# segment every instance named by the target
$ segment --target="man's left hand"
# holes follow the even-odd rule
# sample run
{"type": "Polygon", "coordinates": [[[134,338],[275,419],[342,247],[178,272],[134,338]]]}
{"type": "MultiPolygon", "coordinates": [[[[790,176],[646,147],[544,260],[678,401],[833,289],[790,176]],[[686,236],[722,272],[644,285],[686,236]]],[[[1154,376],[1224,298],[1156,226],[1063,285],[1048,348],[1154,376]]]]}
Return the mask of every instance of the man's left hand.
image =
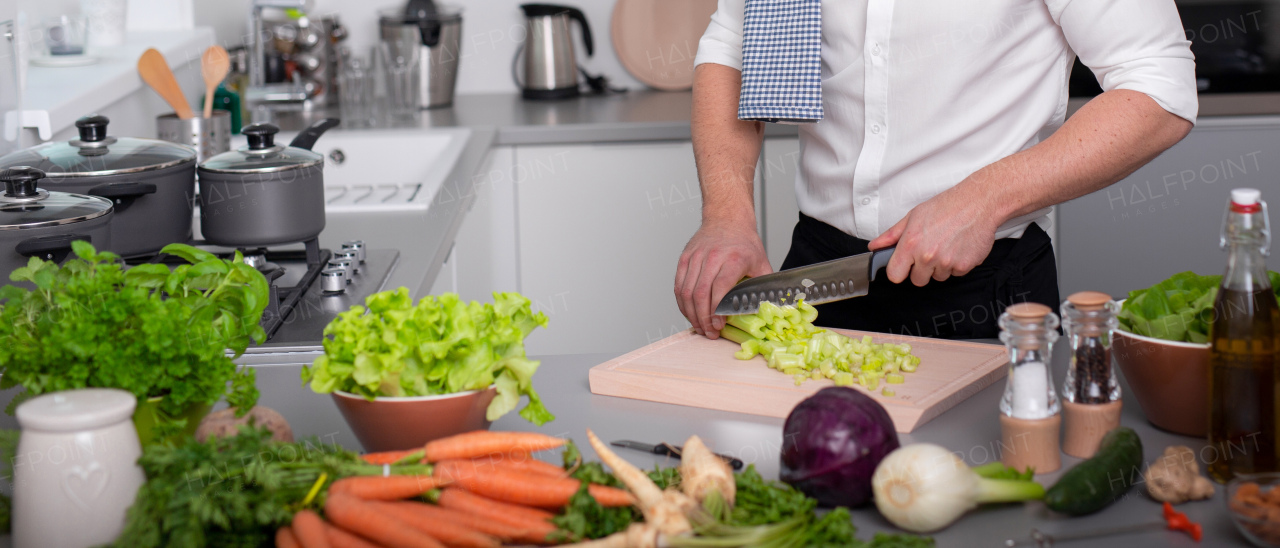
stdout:
{"type": "Polygon", "coordinates": [[[891,282],[900,283],[909,277],[915,286],[924,286],[931,280],[944,281],[950,277],[964,275],[983,262],[991,251],[998,223],[982,199],[966,196],[963,183],[916,206],[900,221],[869,243],[869,249],[874,250],[896,245],[896,250],[886,268],[886,273],[891,282]]]}

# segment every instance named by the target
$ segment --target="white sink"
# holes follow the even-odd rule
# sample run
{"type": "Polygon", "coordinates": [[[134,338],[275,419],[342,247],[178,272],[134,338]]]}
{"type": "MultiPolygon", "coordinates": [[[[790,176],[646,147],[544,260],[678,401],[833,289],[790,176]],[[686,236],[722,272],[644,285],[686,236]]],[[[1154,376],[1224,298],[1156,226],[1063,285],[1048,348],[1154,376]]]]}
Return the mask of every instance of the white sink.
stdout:
{"type": "MultiPolygon", "coordinates": [[[[459,158],[471,133],[467,128],[439,128],[438,129],[330,130],[318,139],[312,150],[325,155],[324,178],[328,213],[411,211],[425,211],[459,158]]],[[[292,140],[296,132],[277,134],[277,143],[286,143],[292,140]]],[[[232,146],[237,147],[244,143],[241,136],[232,146]]]]}

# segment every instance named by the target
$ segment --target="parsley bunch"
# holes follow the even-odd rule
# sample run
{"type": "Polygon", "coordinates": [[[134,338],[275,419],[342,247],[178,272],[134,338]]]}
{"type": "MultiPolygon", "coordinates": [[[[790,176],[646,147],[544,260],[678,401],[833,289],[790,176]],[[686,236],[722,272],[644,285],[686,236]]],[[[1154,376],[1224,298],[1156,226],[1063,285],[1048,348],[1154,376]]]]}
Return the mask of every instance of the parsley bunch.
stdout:
{"type": "MultiPolygon", "coordinates": [[[[355,475],[382,475],[384,467],[365,463],[355,454],[315,438],[294,443],[273,442],[269,430],[243,426],[237,435],[200,442],[191,438],[177,447],[150,445],[138,461],[149,479],[139,490],[128,512],[126,526],[114,546],[129,548],[231,546],[255,547],[271,545],[276,528],[289,524],[297,510],[322,508],[325,493],[334,480],[355,475]]],[[[391,465],[392,474],[430,474],[430,465],[391,465]]]]}
{"type": "MultiPolygon", "coordinates": [[[[62,265],[34,258],[10,275],[11,280],[36,286],[34,290],[8,284],[0,289],[0,390],[20,385],[23,389],[5,411],[11,413],[19,402],[44,393],[90,387],[109,387],[127,390],[141,399],[164,396],[159,408],[174,417],[191,404],[213,404],[225,396],[229,404],[245,412],[255,404],[258,396],[252,370],[237,367],[226,353],[229,348],[238,357],[251,342],[266,338],[259,322],[270,295],[267,280],[238,254],[231,262],[185,244],[168,245],[163,252],[188,261],[172,270],[163,264],[144,264],[126,270],[116,254],[96,251],[89,243],[73,242],[75,257],[62,265]]],[[[182,428],[182,424],[168,424],[161,427],[182,428]]]]}

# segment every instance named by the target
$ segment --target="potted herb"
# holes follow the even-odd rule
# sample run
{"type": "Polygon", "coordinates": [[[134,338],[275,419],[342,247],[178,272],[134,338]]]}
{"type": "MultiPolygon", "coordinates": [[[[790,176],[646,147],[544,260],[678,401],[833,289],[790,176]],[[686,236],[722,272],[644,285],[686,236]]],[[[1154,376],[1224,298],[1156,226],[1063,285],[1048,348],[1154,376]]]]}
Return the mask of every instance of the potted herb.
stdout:
{"type": "Polygon", "coordinates": [[[97,251],[86,242],[73,242],[75,257],[60,265],[35,258],[9,275],[13,282],[28,282],[35,290],[9,284],[0,289],[0,388],[23,387],[5,411],[11,414],[19,402],[44,393],[88,387],[108,387],[126,390],[140,398],[134,418],[144,445],[190,434],[211,406],[224,397],[231,406],[247,412],[258,400],[252,370],[237,367],[227,353],[229,348],[237,358],[251,342],[266,338],[259,323],[269,297],[268,281],[238,254],[230,261],[185,244],[172,244],[161,251],[189,262],[171,269],[163,264],[143,264],[126,269],[116,254],[97,251]]]}
{"type": "Polygon", "coordinates": [[[302,371],[302,378],[316,393],[332,393],[334,401],[367,451],[382,451],[419,446],[430,440],[470,430],[485,429],[494,420],[517,408],[522,396],[528,396],[528,403],[519,414],[538,426],[554,419],[532,387],[532,378],[540,362],[527,359],[523,341],[538,326],[547,326],[546,315],[532,312],[530,300],[516,293],[494,293],[494,303],[465,302],[453,293],[422,298],[415,306],[406,288],[369,295],[364,306],[355,306],[339,315],[325,328],[324,355],[302,371]]]}

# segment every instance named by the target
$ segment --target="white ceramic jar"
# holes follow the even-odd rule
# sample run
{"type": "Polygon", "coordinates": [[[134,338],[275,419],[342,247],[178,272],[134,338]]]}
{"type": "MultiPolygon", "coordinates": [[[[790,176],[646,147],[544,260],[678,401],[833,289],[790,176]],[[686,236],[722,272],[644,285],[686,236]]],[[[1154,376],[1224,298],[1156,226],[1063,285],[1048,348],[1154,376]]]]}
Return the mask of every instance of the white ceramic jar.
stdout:
{"type": "Polygon", "coordinates": [[[84,389],[42,395],[17,406],[16,417],[22,429],[14,463],[13,538],[15,548],[57,547],[62,548],[93,546],[112,542],[123,530],[127,509],[132,505],[137,490],[146,479],[137,462],[142,450],[131,418],[137,401],[131,393],[116,389],[84,389]]]}

